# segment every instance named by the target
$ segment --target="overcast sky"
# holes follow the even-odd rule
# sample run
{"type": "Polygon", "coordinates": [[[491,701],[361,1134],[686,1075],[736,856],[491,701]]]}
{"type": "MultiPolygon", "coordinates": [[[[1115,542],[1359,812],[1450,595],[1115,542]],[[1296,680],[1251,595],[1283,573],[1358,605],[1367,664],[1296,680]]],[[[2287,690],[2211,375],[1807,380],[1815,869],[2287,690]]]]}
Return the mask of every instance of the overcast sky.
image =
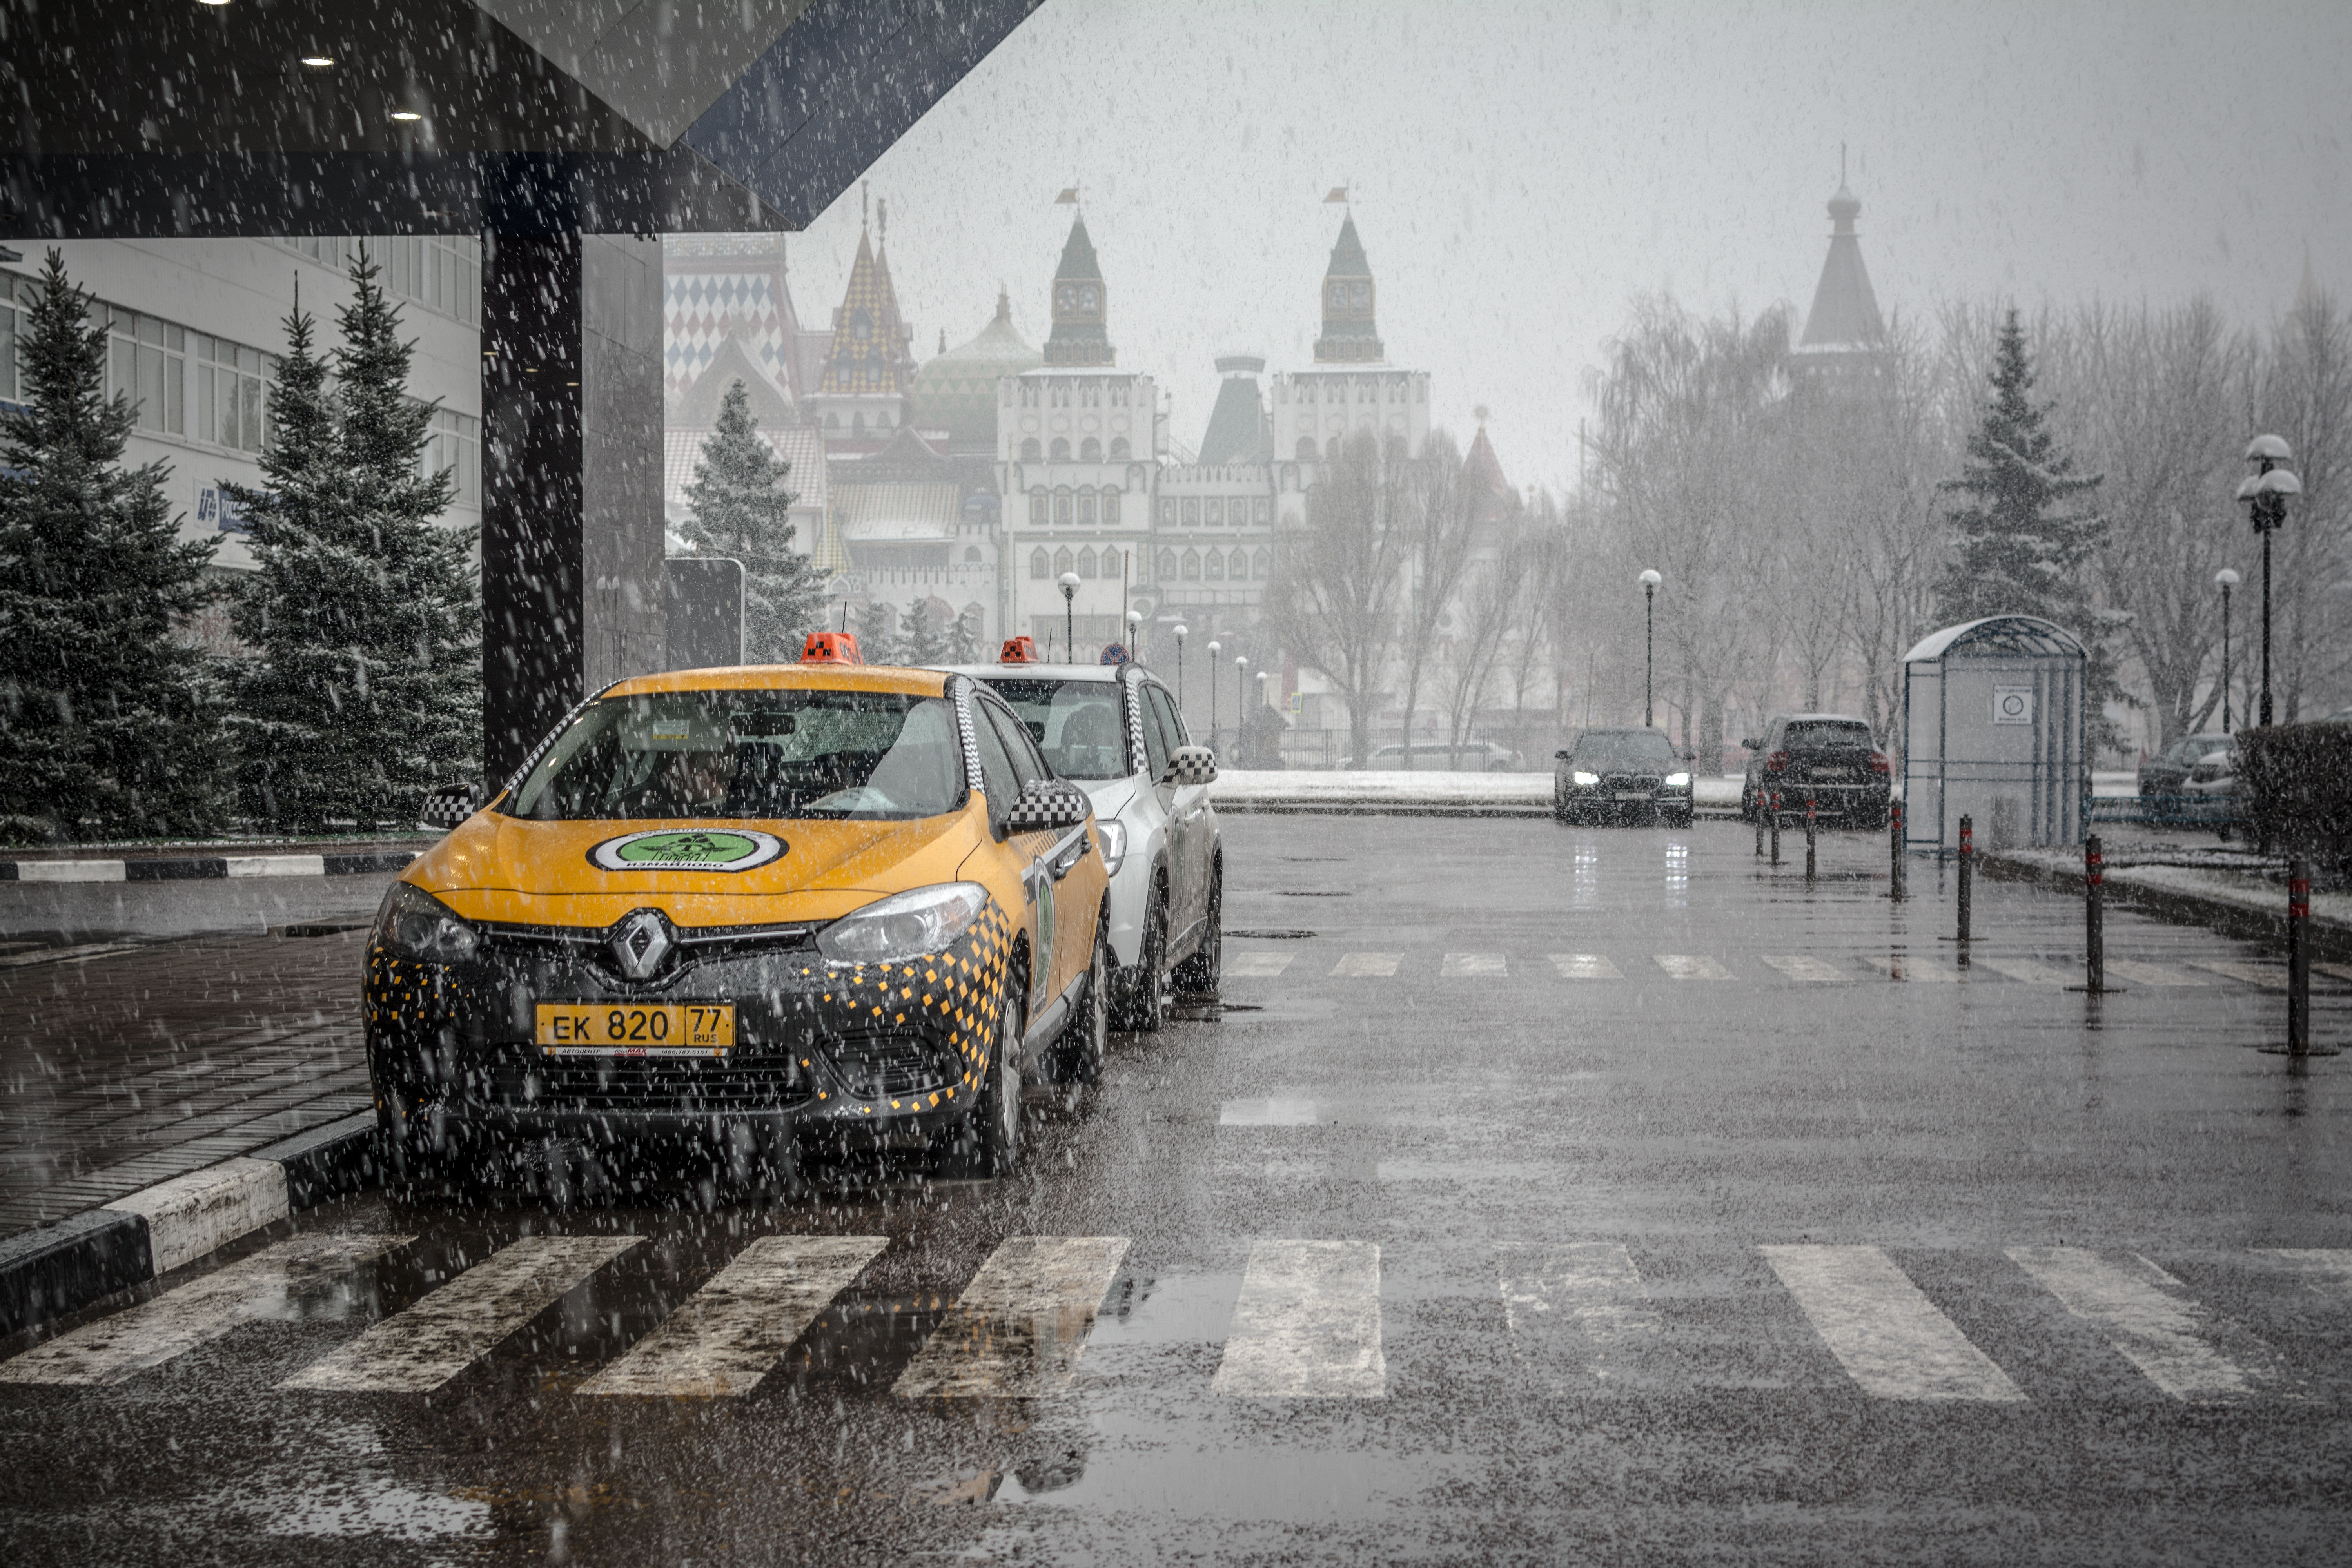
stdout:
{"type": "MultiPolygon", "coordinates": [[[[1049,0],[874,166],[871,193],[888,201],[892,270],[923,359],[984,325],[1003,279],[1024,336],[1043,342],[1049,280],[1071,216],[1052,198],[1076,183],[1107,279],[1118,364],[1158,376],[1181,441],[1197,447],[1215,393],[1214,356],[1244,348],[1284,368],[1310,362],[1319,282],[1340,216],[1323,195],[1346,182],[1379,285],[1379,323],[1391,363],[1433,373],[1433,416],[1467,438],[1478,404],[1511,479],[1564,488],[1573,480],[1587,381],[1637,294],[1662,289],[1705,309],[1811,303],[1844,142],[1864,254],[1882,307],[1920,316],[1952,297],[2165,301],[2208,289],[2242,323],[2267,323],[2292,300],[2307,244],[2321,285],[2346,294],[2352,261],[2346,153],[2352,136],[2352,5],[2223,4],[1779,4],[1539,5],[1200,0],[1049,0]]],[[[860,197],[855,188],[788,247],[795,304],[812,326],[830,321],[856,246],[860,197]]]]}

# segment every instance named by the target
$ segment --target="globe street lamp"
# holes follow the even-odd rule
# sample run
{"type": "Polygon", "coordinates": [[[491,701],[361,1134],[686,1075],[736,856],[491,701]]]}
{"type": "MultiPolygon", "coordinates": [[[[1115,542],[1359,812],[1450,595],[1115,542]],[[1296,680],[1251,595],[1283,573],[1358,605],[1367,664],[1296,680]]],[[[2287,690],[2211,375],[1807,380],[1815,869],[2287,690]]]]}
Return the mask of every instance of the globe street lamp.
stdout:
{"type": "Polygon", "coordinates": [[[2272,585],[2272,535],[2285,521],[2285,498],[2302,493],[2299,479],[2283,466],[2291,460],[2291,450],[2285,440],[2273,435],[2261,435],[2250,443],[2244,458],[2257,468],[2237,489],[2237,499],[2247,503],[2251,524],[2263,540],[2262,684],[2258,724],[2267,728],[2273,721],[2271,657],[2272,585]]]}
{"type": "Polygon", "coordinates": [[[1207,651],[1211,660],[1210,673],[1212,703],[1212,721],[1209,733],[1211,747],[1214,749],[1217,731],[1218,694],[1215,678],[1218,658],[1221,653],[1221,643],[1213,638],[1207,645],[1207,651]]]}
{"type": "Polygon", "coordinates": [[[1066,663],[1075,663],[1074,618],[1074,596],[1081,580],[1074,571],[1060,574],[1058,583],[1066,603],[1066,663]]]}
{"type": "Polygon", "coordinates": [[[2221,692],[2223,700],[2222,732],[2226,735],[2231,731],[2231,589],[2242,580],[2234,569],[2225,567],[2217,573],[2214,581],[2221,588],[2223,652],[2221,673],[2221,692]]]}
{"type": "Polygon", "coordinates": [[[1638,581],[1643,588],[1645,596],[1645,727],[1654,727],[1654,593],[1662,579],[1661,574],[1653,569],[1645,569],[1639,574],[1638,581]]]}
{"type": "Polygon", "coordinates": [[[1237,656],[1234,661],[1236,668],[1236,700],[1237,721],[1236,742],[1234,748],[1237,763],[1246,763],[1246,673],[1249,662],[1245,657],[1237,656]]]}
{"type": "Polygon", "coordinates": [[[1262,711],[1268,706],[1266,699],[1267,684],[1271,670],[1260,669],[1255,674],[1255,679],[1258,684],[1258,709],[1262,711]]]}
{"type": "Polygon", "coordinates": [[[1176,642],[1178,683],[1177,704],[1181,714],[1183,707],[1183,645],[1188,633],[1188,627],[1181,623],[1172,627],[1172,634],[1176,642]]]}
{"type": "Polygon", "coordinates": [[[1131,609],[1126,612],[1125,619],[1128,628],[1130,657],[1136,663],[1143,662],[1141,625],[1144,617],[1141,611],[1131,609]]]}

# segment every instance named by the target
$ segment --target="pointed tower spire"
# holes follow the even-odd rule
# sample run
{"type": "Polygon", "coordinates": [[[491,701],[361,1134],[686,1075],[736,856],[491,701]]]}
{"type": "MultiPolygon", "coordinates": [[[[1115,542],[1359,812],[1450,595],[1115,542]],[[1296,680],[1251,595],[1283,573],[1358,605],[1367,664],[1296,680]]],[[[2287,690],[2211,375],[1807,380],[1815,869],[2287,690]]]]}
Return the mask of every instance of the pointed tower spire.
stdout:
{"type": "Polygon", "coordinates": [[[1082,215],[1075,216],[1055,275],[1051,300],[1053,326],[1044,349],[1045,363],[1056,366],[1108,366],[1115,363],[1115,353],[1107,332],[1107,289],[1082,215]]]}
{"type": "Polygon", "coordinates": [[[1841,373],[1875,368],[1885,345],[1885,327],[1862,257],[1854,224],[1863,205],[1845,184],[1844,150],[1841,149],[1841,185],[1826,205],[1833,225],[1830,246],[1800,342],[1798,365],[1815,371],[1841,373]]]}
{"type": "Polygon", "coordinates": [[[877,251],[863,231],[842,305],[835,310],[832,341],[820,384],[822,395],[904,396],[914,371],[910,352],[911,330],[903,321],[885,258],[877,251]]]}
{"type": "Polygon", "coordinates": [[[1375,318],[1376,285],[1349,210],[1333,248],[1322,288],[1322,334],[1315,344],[1314,356],[1318,363],[1377,363],[1384,358],[1384,347],[1378,335],[1375,318]]]}

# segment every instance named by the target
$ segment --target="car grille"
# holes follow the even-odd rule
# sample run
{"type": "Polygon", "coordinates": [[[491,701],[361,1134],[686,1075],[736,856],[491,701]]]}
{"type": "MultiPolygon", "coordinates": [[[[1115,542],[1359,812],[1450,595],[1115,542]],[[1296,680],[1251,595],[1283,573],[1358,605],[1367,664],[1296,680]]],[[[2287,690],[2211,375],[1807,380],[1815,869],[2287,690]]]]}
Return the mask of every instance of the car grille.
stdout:
{"type": "Polygon", "coordinates": [[[807,1079],[792,1058],[652,1061],[635,1058],[514,1059],[499,1062],[489,1077],[490,1102],[504,1109],[572,1111],[636,1110],[699,1111],[783,1109],[808,1097],[807,1079]]]}
{"type": "Polygon", "coordinates": [[[939,1049],[915,1038],[904,1037],[870,1037],[845,1040],[826,1049],[826,1057],[845,1090],[856,1098],[871,1100],[907,1095],[941,1086],[957,1077],[953,1068],[939,1049]]]}
{"type": "Polygon", "coordinates": [[[1603,774],[1601,787],[1612,791],[1640,792],[1655,792],[1660,786],[1661,780],[1655,775],[1603,774]]]}

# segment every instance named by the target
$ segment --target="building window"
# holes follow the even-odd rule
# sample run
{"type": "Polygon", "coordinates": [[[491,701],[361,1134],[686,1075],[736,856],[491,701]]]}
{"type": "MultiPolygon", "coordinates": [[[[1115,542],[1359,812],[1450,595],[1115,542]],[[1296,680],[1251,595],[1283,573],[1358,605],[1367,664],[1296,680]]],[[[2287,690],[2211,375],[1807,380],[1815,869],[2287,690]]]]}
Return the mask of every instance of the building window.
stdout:
{"type": "Polygon", "coordinates": [[[1080,461],[1091,463],[1099,462],[1102,457],[1101,446],[1098,439],[1092,437],[1083,438],[1079,451],[1080,461]]]}
{"type": "Polygon", "coordinates": [[[966,547],[964,560],[967,564],[981,564],[983,561],[982,552],[977,545],[966,547]]]}
{"type": "Polygon", "coordinates": [[[1055,521],[1059,524],[1067,525],[1073,521],[1073,493],[1066,488],[1055,491],[1055,521]]]}
{"type": "Polygon", "coordinates": [[[1269,525],[1271,520],[1271,497],[1258,496],[1253,500],[1254,520],[1260,526],[1269,525]]]}
{"type": "Polygon", "coordinates": [[[850,433],[853,438],[861,437],[866,434],[866,426],[865,417],[862,412],[854,412],[850,428],[850,433]]]}
{"type": "Polygon", "coordinates": [[[1201,522],[1201,503],[1198,498],[1184,498],[1181,502],[1181,514],[1183,525],[1187,527],[1198,527],[1201,522]]]}
{"type": "MultiPolygon", "coordinates": [[[[107,397],[122,397],[133,404],[137,429],[183,434],[186,433],[185,368],[189,335],[184,329],[152,317],[108,306],[97,306],[96,310],[107,319],[109,333],[107,397]]],[[[256,438],[247,449],[259,449],[259,404],[256,404],[256,438]]],[[[255,355],[257,374],[263,361],[257,351],[246,351],[255,355]]],[[[222,444],[243,447],[241,440],[222,444]]]]}
{"type": "Polygon", "coordinates": [[[1235,581],[1246,581],[1249,575],[1249,563],[1247,555],[1244,551],[1237,549],[1232,552],[1230,558],[1230,577],[1235,581]]]}
{"type": "Polygon", "coordinates": [[[1074,570],[1075,563],[1073,552],[1066,546],[1055,552],[1055,574],[1057,578],[1062,574],[1070,573],[1074,570]]]}
{"type": "Polygon", "coordinates": [[[1118,489],[1106,487],[1101,493],[1101,523],[1108,527],[1117,527],[1119,522],[1120,493],[1118,489]]]}
{"type": "Polygon", "coordinates": [[[893,422],[887,412],[877,415],[877,431],[884,432],[890,431],[893,427],[893,422]]]}
{"type": "Polygon", "coordinates": [[[1224,579],[1224,556],[1221,551],[1212,550],[1205,554],[1204,574],[1206,581],[1219,582],[1224,579]]]}
{"type": "Polygon", "coordinates": [[[1050,520],[1050,509],[1047,492],[1042,486],[1030,490],[1030,513],[1029,520],[1032,525],[1045,526],[1050,520]]]}
{"type": "Polygon", "coordinates": [[[1038,406],[1038,389],[1036,384],[1030,382],[1020,383],[1019,394],[1020,406],[1026,408],[1034,408],[1038,406]]]}
{"type": "Polygon", "coordinates": [[[479,325],[479,241],[477,237],[429,236],[378,238],[366,241],[368,248],[382,258],[383,287],[390,293],[468,325],[479,325]]]}
{"type": "Polygon", "coordinates": [[[1189,549],[1182,554],[1181,576],[1185,581],[1198,581],[1201,576],[1201,563],[1198,552],[1189,549]]]}
{"type": "Polygon", "coordinates": [[[1316,401],[1316,390],[1312,382],[1304,382],[1299,384],[1298,402],[1303,405],[1313,405],[1316,401]]]}
{"type": "Polygon", "coordinates": [[[1177,557],[1172,550],[1163,549],[1159,552],[1157,562],[1158,575],[1161,580],[1172,579],[1178,574],[1177,557]]]}
{"type": "Polygon", "coordinates": [[[1204,503],[1205,523],[1210,526],[1222,526],[1224,521],[1223,501],[1219,498],[1208,498],[1204,503]]]}
{"type": "Polygon", "coordinates": [[[1093,580],[1097,574],[1097,563],[1096,552],[1090,548],[1081,550],[1077,559],[1076,574],[1084,580],[1093,580]]]}
{"type": "MultiPolygon", "coordinates": [[[[18,331],[17,279],[0,272],[0,399],[18,401],[19,392],[16,344],[18,331]]],[[[25,290],[25,303],[29,306],[32,289],[27,286],[25,290]]]]}
{"type": "Polygon", "coordinates": [[[1029,437],[1023,441],[1021,450],[1022,460],[1028,462],[1042,461],[1043,454],[1041,444],[1036,437],[1029,437]]]}
{"type": "Polygon", "coordinates": [[[1171,528],[1177,524],[1177,502],[1171,498],[1161,498],[1159,502],[1159,521],[1160,526],[1171,528]]]}
{"type": "Polygon", "coordinates": [[[1051,460],[1058,463],[1069,461],[1070,449],[1067,438],[1056,437],[1052,441],[1050,452],[1051,460]]]}
{"type": "Polygon", "coordinates": [[[1114,437],[1109,444],[1108,456],[1112,461],[1125,461],[1129,458],[1131,449],[1128,439],[1123,437],[1114,437]]]}
{"type": "Polygon", "coordinates": [[[1257,580],[1264,581],[1269,577],[1270,570],[1270,552],[1264,549],[1259,549],[1254,554],[1254,575],[1257,580]]]}
{"type": "Polygon", "coordinates": [[[824,426],[829,431],[837,431],[839,427],[838,416],[836,412],[829,412],[824,416],[824,426]]]}
{"type": "Polygon", "coordinates": [[[1066,382],[1056,382],[1052,384],[1050,400],[1052,407],[1060,408],[1069,407],[1069,384],[1066,382]]]}
{"type": "Polygon", "coordinates": [[[1110,385],[1110,405],[1114,407],[1126,407],[1129,405],[1129,384],[1124,380],[1113,381],[1110,385]]]}
{"type": "Polygon", "coordinates": [[[477,418],[444,408],[435,410],[422,458],[422,471],[427,475],[446,470],[452,474],[454,504],[478,509],[480,505],[480,426],[477,418]]]}
{"type": "Polygon", "coordinates": [[[1311,462],[1318,460],[1318,454],[1316,442],[1311,436],[1302,436],[1297,442],[1296,456],[1297,461],[1311,462]]]}
{"type": "Polygon", "coordinates": [[[196,438],[240,450],[260,451],[267,434],[268,380],[275,371],[274,360],[257,350],[203,334],[192,334],[194,364],[196,438]]]}
{"type": "Polygon", "coordinates": [[[1033,551],[1030,560],[1030,578],[1036,581],[1045,581],[1051,575],[1048,553],[1041,547],[1033,551]]]}
{"type": "Polygon", "coordinates": [[[1085,407],[1100,407],[1101,384],[1089,379],[1079,385],[1079,405],[1085,407]]]}
{"type": "Polygon", "coordinates": [[[1097,506],[1095,490],[1083,487],[1076,494],[1076,522],[1082,526],[1094,526],[1097,519],[1097,506]]]}

